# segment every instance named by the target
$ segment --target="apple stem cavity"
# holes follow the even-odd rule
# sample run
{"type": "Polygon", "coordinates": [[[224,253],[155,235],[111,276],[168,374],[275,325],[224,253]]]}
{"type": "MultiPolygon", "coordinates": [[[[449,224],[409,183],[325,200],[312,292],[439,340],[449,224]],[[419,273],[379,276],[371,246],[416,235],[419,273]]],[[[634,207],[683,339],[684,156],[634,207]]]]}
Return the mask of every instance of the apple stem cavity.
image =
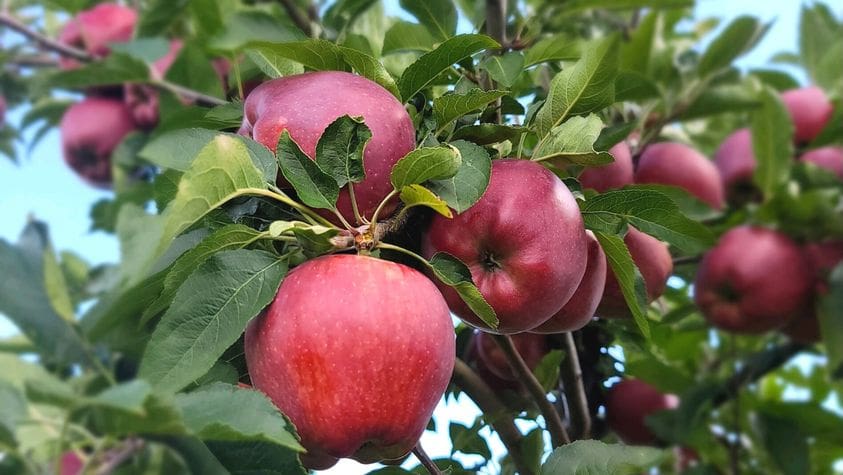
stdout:
{"type": "Polygon", "coordinates": [[[420,462],[431,475],[441,475],[443,473],[424,450],[420,442],[415,445],[412,451],[413,453],[420,462]]]}

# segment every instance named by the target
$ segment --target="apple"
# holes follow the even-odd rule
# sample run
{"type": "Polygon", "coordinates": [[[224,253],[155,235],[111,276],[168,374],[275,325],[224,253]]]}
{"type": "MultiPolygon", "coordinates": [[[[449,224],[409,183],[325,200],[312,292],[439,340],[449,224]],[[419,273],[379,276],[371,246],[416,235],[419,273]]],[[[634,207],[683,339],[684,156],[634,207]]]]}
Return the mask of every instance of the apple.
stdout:
{"type": "Polygon", "coordinates": [[[614,162],[605,166],[587,168],[582,172],[578,178],[583,189],[590,188],[602,193],[608,190],[620,188],[634,182],[633,165],[631,151],[629,146],[624,140],[612,147],[609,151],[613,156],[615,160],[614,162]]]}
{"type": "MultiPolygon", "coordinates": [[[[647,293],[647,302],[652,302],[664,293],[667,281],[673,271],[673,262],[667,245],[655,238],[634,228],[630,227],[624,239],[633,261],[640,271],[644,280],[647,293]]],[[[629,318],[631,314],[613,271],[607,269],[604,291],[596,312],[599,317],[606,318],[629,318]]]]}
{"type": "Polygon", "coordinates": [[[782,93],[781,98],[790,115],[794,125],[794,142],[799,143],[806,143],[816,138],[832,117],[833,105],[823,90],[815,86],[801,88],[789,90],[782,93]]]}
{"type": "Polygon", "coordinates": [[[720,176],[714,164],[707,158],[694,149],[685,144],[673,142],[663,142],[650,145],[642,153],[635,172],[635,182],[676,186],[683,189],[714,209],[722,209],[724,205],[724,191],[720,176]]]}
{"type": "Polygon", "coordinates": [[[723,235],[716,246],[705,254],[700,264],[695,282],[695,301],[707,320],[721,329],[738,333],[761,333],[782,327],[809,304],[814,281],[809,263],[796,243],[780,232],[756,226],[742,226],[730,230],[723,235]]]}
{"type": "Polygon", "coordinates": [[[800,160],[811,163],[836,175],[843,181],[843,147],[828,146],[811,150],[801,155],[800,160]]]}
{"type": "Polygon", "coordinates": [[[98,188],[109,188],[111,184],[111,154],[122,140],[136,128],[131,115],[123,102],[116,99],[89,97],[69,107],[62,118],[60,125],[62,147],[64,160],[84,181],[98,188]]]}
{"type": "Polygon", "coordinates": [[[0,96],[0,129],[2,129],[5,124],[5,117],[7,108],[7,104],[5,99],[6,98],[1,95],[0,96]]]}
{"type": "Polygon", "coordinates": [[[657,442],[655,436],[646,424],[646,417],[663,410],[676,409],[679,405],[679,399],[676,395],[663,393],[651,385],[639,379],[626,379],[611,387],[606,396],[605,404],[607,424],[619,437],[623,442],[633,445],[653,445],[657,442]]]}
{"type": "MultiPolygon", "coordinates": [[[[517,377],[514,373],[503,350],[489,333],[478,331],[474,338],[478,360],[482,361],[483,365],[498,378],[507,381],[517,381],[517,377]]],[[[530,369],[534,370],[549,351],[545,336],[531,333],[518,333],[511,337],[518,352],[530,369]]]]}
{"type": "MultiPolygon", "coordinates": [[[[366,177],[362,182],[354,184],[354,193],[361,215],[370,217],[378,205],[392,189],[390,174],[393,165],[415,147],[415,131],[410,117],[399,100],[379,85],[361,76],[339,71],[320,71],[274,79],[260,85],[249,94],[245,101],[243,123],[239,133],[250,136],[274,152],[282,130],[287,130],[303,152],[313,159],[318,141],[327,126],[342,115],[362,116],[373,135],[364,152],[364,166],[366,177]]],[[[350,221],[354,221],[349,193],[344,189],[339,198],[336,208],[350,221]]],[[[383,211],[387,214],[396,208],[394,202],[383,211]]],[[[279,185],[285,183],[281,177],[279,185]]]]}
{"type": "Polygon", "coordinates": [[[747,127],[736,131],[727,137],[716,152],[714,161],[719,173],[727,195],[730,201],[739,203],[756,194],[757,190],[753,182],[753,177],[756,167],[756,161],[753,149],[751,131],[747,127]]]}
{"type": "Polygon", "coordinates": [[[810,265],[815,278],[814,291],[814,298],[802,312],[782,329],[782,333],[786,334],[794,341],[807,344],[818,342],[821,337],[820,327],[816,307],[817,299],[825,295],[828,291],[828,279],[830,274],[837,265],[843,261],[843,241],[829,241],[827,242],[816,242],[807,244],[803,247],[803,251],[810,265]]]}
{"type": "Polygon", "coordinates": [[[59,475],[80,475],[84,467],[84,463],[74,451],[66,451],[61,457],[59,463],[60,467],[59,471],[59,475]]]}
{"type": "Polygon", "coordinates": [[[449,382],[455,359],[455,340],[452,322],[447,305],[435,285],[421,273],[403,265],[370,257],[343,254],[318,257],[298,266],[287,275],[268,309],[249,324],[245,337],[245,354],[252,385],[266,394],[295,425],[307,452],[301,459],[308,468],[323,469],[331,466],[340,458],[351,457],[363,463],[397,459],[408,453],[418,441],[449,382]]]}
{"type": "MultiPolygon", "coordinates": [[[[154,128],[159,120],[159,97],[158,92],[154,87],[147,84],[127,83],[124,87],[124,100],[135,122],[141,129],[148,130],[154,128]]],[[[159,80],[163,79],[169,69],[175,61],[183,45],[183,40],[175,39],[171,41],[167,53],[152,63],[150,70],[152,78],[159,80]]]]}
{"type": "MultiPolygon", "coordinates": [[[[100,3],[92,8],[80,12],[66,23],[59,36],[59,41],[63,44],[81,49],[95,57],[100,58],[107,56],[110,52],[109,43],[126,42],[131,40],[138,17],[137,13],[134,9],[114,3],[100,3]]],[[[59,60],[59,64],[62,69],[73,69],[81,64],[75,59],[62,56],[59,60]]]]}
{"type": "Polygon", "coordinates": [[[575,198],[558,177],[538,163],[526,160],[503,159],[493,161],[490,182],[482,198],[472,207],[451,219],[438,215],[434,217],[427,232],[422,235],[422,252],[427,259],[438,252],[445,252],[462,260],[470,269],[473,281],[485,299],[495,311],[499,320],[499,327],[493,331],[475,315],[452,288],[436,281],[452,311],[467,323],[482,330],[505,334],[521,333],[537,327],[555,315],[574,293],[585,272],[587,253],[587,242],[583,223],[575,198]]]}
{"type": "Polygon", "coordinates": [[[573,295],[561,310],[544,323],[531,330],[531,332],[544,334],[576,331],[585,326],[593,317],[602,297],[606,283],[607,265],[606,256],[599,243],[591,231],[587,231],[588,243],[588,250],[586,270],[582,280],[573,295]]]}

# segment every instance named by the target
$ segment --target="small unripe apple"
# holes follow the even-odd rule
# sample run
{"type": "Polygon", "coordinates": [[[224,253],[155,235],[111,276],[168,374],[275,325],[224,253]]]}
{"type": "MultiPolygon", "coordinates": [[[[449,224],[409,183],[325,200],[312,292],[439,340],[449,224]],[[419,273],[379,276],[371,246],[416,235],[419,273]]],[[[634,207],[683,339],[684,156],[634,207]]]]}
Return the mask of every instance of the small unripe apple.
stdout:
{"type": "Polygon", "coordinates": [[[756,167],[756,161],[753,149],[751,131],[747,128],[743,128],[729,135],[720,146],[715,154],[715,164],[717,168],[727,195],[730,201],[737,202],[745,201],[747,197],[754,195],[757,191],[753,183],[753,177],[756,167]]]}
{"type": "Polygon", "coordinates": [[[816,304],[818,299],[823,297],[828,291],[828,279],[830,274],[837,265],[843,262],[843,241],[812,242],[804,246],[803,250],[815,278],[814,291],[814,297],[808,306],[802,309],[801,313],[782,329],[782,333],[786,334],[794,341],[808,344],[818,342],[821,336],[819,321],[818,322],[816,304]]]}
{"type": "MultiPolygon", "coordinates": [[[[640,271],[644,280],[647,294],[647,301],[652,302],[664,293],[667,281],[673,271],[673,262],[667,245],[655,238],[647,234],[630,227],[624,239],[633,261],[640,271]]],[[[631,314],[618,282],[612,270],[607,268],[604,292],[596,312],[598,317],[607,318],[629,318],[631,314]]]]}
{"type": "Polygon", "coordinates": [[[836,175],[843,181],[843,148],[835,146],[829,146],[811,150],[803,154],[800,158],[802,161],[809,162],[830,172],[836,175]]]}
{"type": "Polygon", "coordinates": [[[120,142],[136,127],[128,110],[122,101],[113,99],[90,97],[69,107],[62,118],[60,125],[63,156],[66,163],[85,181],[91,185],[100,188],[109,188],[111,184],[111,155],[120,142]]]}
{"type": "MultiPolygon", "coordinates": [[[[127,83],[124,87],[124,100],[137,126],[145,130],[155,127],[159,120],[159,93],[154,87],[147,84],[127,83]]],[[[151,76],[155,79],[163,79],[169,69],[175,61],[183,45],[183,40],[175,39],[170,42],[169,51],[162,57],[153,62],[151,66],[151,76]]]]}
{"type": "Polygon", "coordinates": [[[608,190],[620,188],[634,182],[633,165],[631,151],[626,141],[623,141],[611,147],[609,151],[613,156],[615,160],[613,163],[600,167],[593,167],[587,168],[582,172],[578,178],[583,188],[590,188],[602,193],[608,190]]]}
{"type": "Polygon", "coordinates": [[[780,232],[764,228],[751,226],[742,226],[733,229],[724,234],[716,246],[706,253],[700,264],[695,282],[695,301],[708,321],[721,329],[738,333],[761,333],[781,327],[797,315],[809,304],[814,280],[808,261],[797,244],[780,232]]]}
{"type": "MultiPolygon", "coordinates": [[[[107,56],[110,51],[109,44],[117,42],[127,42],[132,38],[138,15],[134,9],[114,3],[100,3],[92,8],[80,12],[66,23],[59,36],[59,41],[63,44],[81,49],[95,57],[100,58],[107,56]]],[[[60,68],[65,69],[72,69],[77,67],[81,64],[75,59],[63,56],[59,60],[60,68]]]]}
{"type": "Polygon", "coordinates": [[[285,277],[274,300],[265,312],[250,323],[245,336],[245,356],[253,386],[266,394],[295,425],[307,452],[301,459],[308,468],[323,469],[331,466],[340,458],[353,458],[363,463],[397,459],[408,453],[418,441],[449,382],[455,359],[455,341],[452,321],[446,304],[435,285],[421,273],[403,265],[370,257],[343,254],[319,257],[298,266],[285,277]]]}
{"type": "Polygon", "coordinates": [[[619,437],[623,442],[633,445],[652,445],[656,443],[656,437],[646,425],[646,417],[663,410],[676,409],[679,405],[679,399],[676,395],[663,393],[651,385],[641,380],[635,379],[626,379],[612,386],[607,393],[605,403],[607,424],[619,437]]]}
{"type": "MultiPolygon", "coordinates": [[[[517,377],[513,371],[504,352],[490,334],[480,331],[475,336],[474,340],[478,359],[497,377],[507,381],[516,381],[517,377]]],[[[531,333],[520,333],[511,336],[516,349],[530,369],[534,370],[549,351],[545,336],[531,333]]]]}
{"type": "Polygon", "coordinates": [[[462,260],[469,267],[474,282],[485,299],[495,311],[499,320],[499,327],[493,331],[475,315],[452,288],[436,281],[452,311],[469,324],[478,328],[504,334],[513,334],[533,329],[557,313],[573,294],[584,274],[587,257],[587,243],[582,218],[574,197],[558,177],[536,162],[526,160],[504,159],[493,161],[490,183],[484,195],[474,206],[450,219],[437,215],[422,238],[422,247],[425,257],[429,258],[437,252],[445,252],[462,260]]]}
{"type": "MultiPolygon", "coordinates": [[[[320,71],[279,78],[263,83],[251,92],[245,100],[243,122],[239,133],[250,136],[274,152],[282,131],[287,130],[292,138],[311,159],[315,158],[316,146],[325,129],[335,120],[344,115],[361,116],[372,132],[372,137],[365,150],[363,160],[366,177],[362,182],[354,184],[354,193],[361,215],[370,217],[380,202],[392,189],[390,174],[393,165],[415,147],[415,133],[412,121],[401,103],[383,87],[361,76],[339,71],[320,71]]],[[[349,221],[353,221],[352,207],[348,191],[345,187],[338,198],[337,208],[349,221]]],[[[395,208],[394,202],[383,211],[387,214],[395,208]]]]}
{"type": "Polygon", "coordinates": [[[724,191],[720,176],[717,169],[711,161],[694,149],[682,143],[668,142],[663,142],[650,145],[642,153],[635,172],[635,182],[643,184],[659,184],[675,186],[683,189],[690,194],[715,209],[721,209],[724,205],[724,191]]]}
{"type": "Polygon", "coordinates": [[[545,334],[576,331],[585,326],[593,317],[602,297],[606,281],[607,267],[606,256],[599,243],[591,231],[587,231],[588,243],[588,255],[585,273],[576,291],[563,308],[547,321],[530,332],[545,334]]]}
{"type": "Polygon", "coordinates": [[[782,93],[781,98],[790,115],[794,125],[794,142],[799,143],[806,143],[816,138],[832,117],[833,105],[823,90],[815,86],[801,88],[789,90],[782,93]]]}

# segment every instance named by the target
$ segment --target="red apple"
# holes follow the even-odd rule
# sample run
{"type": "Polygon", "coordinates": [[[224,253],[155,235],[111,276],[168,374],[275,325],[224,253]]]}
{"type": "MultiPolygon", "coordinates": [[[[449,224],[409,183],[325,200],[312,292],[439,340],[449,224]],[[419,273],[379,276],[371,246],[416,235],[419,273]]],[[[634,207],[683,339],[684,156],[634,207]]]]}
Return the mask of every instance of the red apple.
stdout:
{"type": "MultiPolygon", "coordinates": [[[[354,193],[361,215],[370,217],[377,206],[392,189],[390,174],[393,165],[415,147],[415,133],[411,119],[401,103],[385,89],[370,80],[350,73],[334,71],[308,73],[271,80],[260,85],[246,97],[243,123],[239,133],[250,136],[273,151],[283,130],[287,130],[292,138],[310,158],[314,158],[317,143],[326,127],[341,115],[361,116],[373,133],[364,153],[364,165],[366,177],[362,182],[354,184],[354,193]]],[[[351,222],[353,218],[349,195],[345,189],[340,195],[336,208],[351,222]]],[[[394,209],[394,204],[384,210],[387,214],[394,209]]]]}
{"type": "MultiPolygon", "coordinates": [[[[101,58],[107,56],[110,51],[109,44],[117,42],[127,42],[132,38],[138,15],[134,9],[113,3],[100,3],[92,8],[80,12],[65,25],[59,36],[59,41],[64,44],[81,49],[96,57],[101,58]]],[[[61,69],[72,69],[79,66],[79,61],[66,57],[60,57],[59,62],[61,69]]]]}
{"type": "Polygon", "coordinates": [[[756,162],[753,149],[751,131],[747,127],[738,130],[727,137],[717,150],[714,160],[727,194],[731,201],[742,201],[744,197],[755,193],[755,187],[753,183],[753,177],[756,167],[756,162]]]}
{"type": "Polygon", "coordinates": [[[833,105],[823,90],[815,86],[789,90],[782,93],[781,98],[790,115],[794,125],[794,142],[799,143],[806,143],[816,138],[830,120],[833,112],[833,105]]]}
{"type": "Polygon", "coordinates": [[[714,164],[707,158],[692,148],[684,144],[671,142],[663,142],[650,145],[645,149],[639,160],[635,174],[636,183],[645,183],[669,185],[681,188],[715,209],[721,209],[724,205],[724,191],[720,176],[714,164]]]}
{"type": "Polygon", "coordinates": [[[607,424],[619,437],[623,442],[633,445],[652,445],[656,443],[655,436],[646,424],[646,417],[663,410],[676,409],[679,405],[679,398],[672,394],[665,394],[644,381],[636,379],[626,379],[612,386],[607,394],[605,402],[607,424]]]}
{"type": "Polygon", "coordinates": [[[837,265],[843,261],[843,241],[832,241],[830,242],[822,242],[810,243],[804,246],[803,250],[815,277],[814,298],[807,307],[802,309],[802,312],[782,329],[782,333],[786,334],[794,341],[807,344],[818,342],[821,337],[820,326],[817,316],[816,301],[828,292],[828,279],[830,274],[837,265]]]}
{"type": "Polygon", "coordinates": [[[837,175],[843,181],[843,147],[828,146],[811,150],[803,154],[800,158],[802,161],[809,162],[830,172],[837,175]]]}
{"type": "Polygon", "coordinates": [[[121,100],[90,97],[69,107],[62,118],[60,125],[63,154],[66,163],[85,181],[95,187],[108,188],[111,183],[111,154],[122,140],[136,128],[129,111],[121,100]]]}
{"type": "Polygon", "coordinates": [[[2,129],[5,124],[5,117],[7,108],[7,104],[5,98],[6,97],[0,96],[0,129],[2,129]]]}
{"type": "MultiPolygon", "coordinates": [[[[124,100],[132,115],[134,121],[141,128],[147,130],[156,126],[159,119],[159,93],[154,87],[147,84],[127,83],[124,87],[124,100]]],[[[150,70],[152,78],[159,80],[163,78],[176,59],[183,45],[183,40],[175,39],[170,42],[169,51],[162,57],[152,63],[150,70]]]]}
{"type": "Polygon", "coordinates": [[[585,273],[576,291],[563,308],[547,321],[530,332],[545,334],[576,331],[585,326],[593,317],[602,297],[606,283],[607,265],[606,256],[592,232],[587,231],[588,243],[588,255],[585,273]]]}
{"type": "MultiPolygon", "coordinates": [[[[503,351],[491,335],[481,331],[476,334],[474,340],[477,356],[484,366],[497,377],[506,381],[516,381],[517,379],[503,351]]],[[[535,369],[549,351],[545,336],[531,333],[521,333],[512,336],[513,342],[518,352],[531,370],[535,369]]]]}
{"type": "Polygon", "coordinates": [[[350,457],[364,463],[401,458],[411,450],[423,432],[449,381],[455,360],[455,342],[452,322],[446,303],[433,283],[419,272],[403,265],[369,257],[345,254],[324,256],[305,262],[287,275],[269,309],[249,325],[245,338],[245,355],[253,386],[267,395],[294,424],[308,453],[302,459],[309,468],[320,469],[330,467],[340,458],[350,457]]]}
{"type": "Polygon", "coordinates": [[[609,151],[613,156],[615,161],[607,166],[586,168],[579,176],[579,180],[583,188],[591,188],[596,190],[601,193],[611,189],[616,189],[633,183],[634,179],[631,151],[627,143],[623,141],[612,147],[609,151]]]}
{"type": "MultiPolygon", "coordinates": [[[[630,227],[624,239],[634,263],[639,269],[644,280],[647,293],[648,302],[652,302],[664,293],[667,281],[673,270],[673,263],[667,245],[655,238],[647,234],[630,227]]],[[[596,312],[599,317],[606,318],[629,318],[631,314],[614,273],[609,268],[606,273],[605,286],[602,297],[596,312]]]]}
{"type": "Polygon", "coordinates": [[[712,324],[722,329],[738,333],[762,333],[783,326],[809,304],[814,281],[809,264],[797,244],[780,232],[759,227],[742,226],[726,232],[715,247],[706,253],[699,267],[695,283],[695,300],[703,314],[712,324]]]}
{"type": "Polygon", "coordinates": [[[492,389],[496,391],[501,391],[505,390],[512,391],[518,391],[521,387],[517,381],[513,379],[504,379],[496,375],[489,367],[484,360],[478,356],[478,349],[477,338],[482,332],[478,330],[474,330],[464,356],[466,362],[471,364],[479,377],[492,389]]]}
{"type": "MultiPolygon", "coordinates": [[[[499,326],[494,332],[513,334],[533,329],[557,313],[573,294],[584,274],[587,254],[587,243],[583,222],[573,195],[555,175],[538,163],[525,160],[504,159],[493,161],[490,183],[484,195],[474,206],[451,219],[437,215],[422,238],[423,253],[428,258],[437,252],[445,252],[462,260],[470,269],[474,283],[497,314],[499,326]]],[[[452,311],[469,325],[492,332],[468,307],[453,289],[437,281],[452,311]]]]}
{"type": "Polygon", "coordinates": [[[59,464],[60,466],[59,475],[80,475],[84,467],[84,463],[74,451],[66,451],[61,457],[59,464]]]}

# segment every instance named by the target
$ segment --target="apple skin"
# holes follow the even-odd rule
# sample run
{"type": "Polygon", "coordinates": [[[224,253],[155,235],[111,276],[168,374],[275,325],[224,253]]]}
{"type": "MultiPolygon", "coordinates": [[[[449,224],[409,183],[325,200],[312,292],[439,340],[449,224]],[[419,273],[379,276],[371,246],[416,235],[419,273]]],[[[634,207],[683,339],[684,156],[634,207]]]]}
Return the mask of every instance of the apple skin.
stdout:
{"type": "Polygon", "coordinates": [[[7,108],[7,104],[5,99],[6,98],[1,95],[0,96],[0,129],[2,129],[5,124],[5,117],[7,108]]]}
{"type": "Polygon", "coordinates": [[[816,307],[817,299],[828,293],[828,279],[830,274],[837,265],[843,261],[843,241],[830,241],[828,242],[816,242],[807,244],[803,247],[803,251],[811,267],[815,278],[814,291],[814,297],[806,309],[783,328],[782,332],[797,342],[807,344],[819,342],[821,338],[821,332],[816,307]]]}
{"type": "Polygon", "coordinates": [[[794,125],[794,142],[799,143],[806,143],[816,138],[829,121],[833,113],[833,105],[823,90],[814,86],[785,91],[781,94],[781,98],[790,115],[794,125]]]}
{"type": "Polygon", "coordinates": [[[642,153],[635,172],[635,179],[636,183],[644,184],[649,183],[675,186],[683,189],[711,207],[718,210],[723,208],[725,200],[725,195],[722,182],[716,167],[711,161],[694,149],[682,143],[670,142],[663,142],[650,145],[642,153]]]}
{"type": "MultiPolygon", "coordinates": [[[[59,36],[59,41],[64,44],[82,49],[95,57],[101,58],[107,56],[110,52],[109,43],[131,41],[138,16],[134,9],[122,6],[115,3],[100,3],[92,8],[80,12],[65,24],[59,36]]],[[[62,57],[58,60],[61,69],[73,69],[79,67],[80,63],[72,58],[62,57]]]]}
{"type": "MultiPolygon", "coordinates": [[[[415,148],[415,131],[410,117],[401,103],[390,93],[379,85],[365,78],[347,72],[324,71],[306,73],[267,81],[253,90],[245,100],[244,119],[239,133],[250,136],[274,152],[282,130],[287,130],[292,138],[309,158],[314,159],[317,142],[328,125],[342,115],[361,116],[373,133],[364,153],[364,166],[366,177],[362,182],[354,184],[354,194],[362,216],[370,217],[380,202],[392,189],[390,174],[393,165],[401,158],[415,148]]],[[[353,218],[351,203],[347,189],[342,189],[337,204],[338,211],[351,222],[353,218]]],[[[395,200],[382,211],[387,215],[395,208],[395,200]]],[[[287,183],[279,173],[279,186],[287,183]]]]}
{"type": "Polygon", "coordinates": [[[585,272],[587,244],[582,218],[573,195],[555,175],[538,163],[525,160],[503,159],[493,161],[490,182],[482,198],[472,207],[451,219],[438,215],[434,217],[428,230],[422,237],[422,252],[427,259],[437,252],[445,252],[458,258],[467,265],[480,292],[495,311],[499,320],[499,327],[493,331],[473,313],[453,289],[437,280],[437,284],[453,312],[467,323],[482,330],[503,334],[521,333],[537,327],[558,312],[574,293],[585,272]]]}
{"type": "Polygon", "coordinates": [[[546,322],[531,330],[534,333],[549,334],[576,331],[585,326],[593,317],[602,297],[606,283],[607,265],[606,256],[599,243],[591,231],[587,231],[588,247],[587,263],[585,273],[576,291],[563,308],[546,322]]]}
{"type": "MultiPolygon", "coordinates": [[[[153,129],[159,122],[159,93],[155,88],[147,84],[127,83],[124,87],[124,100],[137,126],[145,130],[153,129]]],[[[175,39],[170,42],[169,51],[162,57],[153,62],[151,66],[151,76],[156,79],[161,80],[175,61],[183,45],[183,40],[175,39]]]]}
{"type": "Polygon", "coordinates": [[[727,195],[731,202],[742,202],[745,196],[755,194],[755,187],[752,180],[756,167],[756,160],[754,154],[750,129],[744,128],[736,131],[727,137],[715,153],[714,163],[717,168],[727,195]]]}
{"type": "Polygon", "coordinates": [[[679,398],[672,394],[665,394],[644,381],[636,379],[626,379],[610,387],[605,400],[607,424],[619,437],[624,442],[631,445],[653,445],[657,442],[655,436],[645,423],[647,417],[659,411],[673,409],[679,407],[679,398]]]}
{"type": "MultiPolygon", "coordinates": [[[[644,279],[647,292],[648,302],[652,302],[664,293],[667,281],[673,271],[673,262],[667,245],[655,238],[634,228],[630,227],[624,239],[634,263],[639,269],[644,279]]],[[[613,271],[607,267],[604,291],[596,312],[600,318],[628,318],[632,316],[613,271]]]]}
{"type": "Polygon", "coordinates": [[[340,458],[350,457],[364,463],[400,458],[410,451],[419,439],[449,382],[455,359],[455,339],[452,321],[446,304],[436,286],[421,273],[403,265],[370,257],[345,254],[319,257],[297,267],[286,276],[273,302],[264,313],[250,323],[245,336],[245,354],[252,385],[266,394],[295,425],[308,453],[301,458],[308,468],[319,469],[330,467],[340,458]]]}
{"type": "Polygon", "coordinates": [[[836,175],[843,181],[843,147],[828,146],[811,150],[801,155],[800,160],[812,163],[836,175]]]}
{"type": "Polygon", "coordinates": [[[93,97],[89,97],[69,107],[62,118],[60,125],[62,147],[64,160],[82,179],[92,186],[99,188],[108,189],[111,185],[111,155],[121,141],[136,128],[129,111],[121,100],[93,97]]]}
{"type": "Polygon", "coordinates": [[[724,330],[738,333],[757,334],[782,327],[809,305],[814,280],[809,263],[796,243],[782,233],[761,227],[741,226],[726,232],[715,247],[705,254],[700,264],[695,282],[695,301],[705,317],[711,324],[724,330]]]}
{"type": "MultiPolygon", "coordinates": [[[[503,351],[494,339],[489,333],[479,331],[475,336],[474,341],[477,356],[484,366],[497,377],[506,381],[518,381],[503,351]]],[[[549,351],[545,336],[531,333],[518,333],[511,337],[518,352],[531,370],[534,370],[549,351]]]]}
{"type": "Polygon", "coordinates": [[[589,188],[594,189],[601,193],[611,189],[616,189],[633,183],[634,179],[633,165],[631,151],[629,146],[624,140],[612,147],[609,151],[615,159],[613,163],[600,167],[594,167],[586,168],[580,175],[578,179],[584,189],[589,188]]]}
{"type": "Polygon", "coordinates": [[[75,452],[71,451],[66,451],[61,457],[59,463],[60,466],[59,475],[80,475],[84,467],[83,461],[79,458],[75,452]]]}

